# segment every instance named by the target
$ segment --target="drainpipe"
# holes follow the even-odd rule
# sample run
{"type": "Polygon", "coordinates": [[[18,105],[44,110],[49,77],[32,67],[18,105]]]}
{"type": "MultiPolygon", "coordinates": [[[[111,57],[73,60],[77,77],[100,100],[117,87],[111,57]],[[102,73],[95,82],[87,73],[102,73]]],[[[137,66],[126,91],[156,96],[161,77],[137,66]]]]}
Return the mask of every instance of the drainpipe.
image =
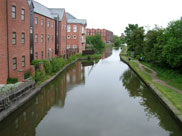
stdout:
{"type": "Polygon", "coordinates": [[[7,54],[8,68],[8,79],[9,77],[9,36],[8,31],[9,33],[8,22],[8,0],[6,0],[6,11],[7,17],[6,15],[7,27],[7,54]]]}

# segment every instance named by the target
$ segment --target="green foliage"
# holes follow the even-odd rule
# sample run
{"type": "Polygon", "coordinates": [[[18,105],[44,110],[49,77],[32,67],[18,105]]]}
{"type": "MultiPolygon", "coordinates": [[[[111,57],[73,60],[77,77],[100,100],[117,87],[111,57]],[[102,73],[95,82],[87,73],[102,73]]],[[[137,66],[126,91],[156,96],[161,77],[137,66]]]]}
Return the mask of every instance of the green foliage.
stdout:
{"type": "Polygon", "coordinates": [[[134,54],[134,56],[139,55],[143,54],[142,53],[141,51],[142,51],[144,43],[144,29],[143,27],[139,27],[138,24],[129,24],[127,28],[126,26],[125,35],[125,39],[128,46],[128,51],[132,51],[134,54]]]}
{"type": "Polygon", "coordinates": [[[86,43],[90,45],[92,45],[93,50],[97,53],[98,53],[98,54],[102,52],[105,47],[105,44],[102,40],[102,39],[101,35],[98,34],[94,36],[87,36],[86,39],[86,43]]]}
{"type": "Polygon", "coordinates": [[[114,46],[116,47],[120,47],[121,45],[121,41],[119,37],[115,35],[114,36],[114,46]]]}
{"type": "Polygon", "coordinates": [[[182,69],[182,20],[176,20],[178,21],[173,21],[169,23],[168,27],[164,29],[163,28],[155,27],[154,29],[150,30],[145,34],[144,33],[144,28],[140,27],[136,24],[129,24],[125,31],[125,40],[127,44],[128,48],[128,54],[134,57],[138,56],[142,56],[144,61],[161,67],[165,67],[169,68],[178,69],[178,70],[182,69]]]}
{"type": "Polygon", "coordinates": [[[24,79],[28,79],[30,76],[30,72],[26,72],[24,75],[24,79]]]}
{"type": "Polygon", "coordinates": [[[8,78],[7,80],[7,84],[14,84],[18,82],[18,79],[16,78],[8,78]]]}
{"type": "Polygon", "coordinates": [[[35,72],[35,76],[34,74],[33,78],[36,82],[43,81],[46,79],[46,75],[45,70],[42,70],[40,73],[37,69],[35,72]]]}

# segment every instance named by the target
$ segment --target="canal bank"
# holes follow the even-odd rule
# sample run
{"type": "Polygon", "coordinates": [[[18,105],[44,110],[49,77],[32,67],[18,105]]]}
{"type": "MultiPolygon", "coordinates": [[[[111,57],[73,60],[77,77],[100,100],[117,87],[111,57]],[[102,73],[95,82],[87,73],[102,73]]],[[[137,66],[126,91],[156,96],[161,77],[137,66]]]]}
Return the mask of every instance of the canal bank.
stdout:
{"type": "Polygon", "coordinates": [[[98,61],[91,63],[91,61],[78,61],[73,65],[70,66],[53,80],[44,86],[39,92],[23,105],[2,121],[0,123],[0,135],[5,136],[21,136],[25,135],[38,136],[60,136],[58,135],[69,136],[73,135],[76,136],[104,136],[118,136],[122,135],[127,136],[141,136],[145,135],[150,136],[154,136],[158,135],[163,136],[168,136],[172,135],[177,136],[182,136],[182,129],[175,120],[152,92],[129,67],[119,59],[119,54],[120,50],[113,49],[112,52],[106,53],[104,58],[98,61]]]}
{"type": "MultiPolygon", "coordinates": [[[[165,95],[161,93],[154,85],[147,81],[143,75],[139,73],[143,71],[138,72],[136,68],[130,64],[129,59],[128,61],[122,57],[124,56],[120,54],[120,59],[130,67],[138,76],[150,89],[151,87],[151,89],[158,98],[168,110],[171,114],[177,121],[182,127],[182,113],[171,103],[172,102],[165,97],[167,96],[163,96],[165,95]]],[[[131,59],[130,61],[132,61],[131,59]]],[[[140,63],[139,61],[138,63],[140,63]]]]}
{"type": "Polygon", "coordinates": [[[0,113],[0,121],[1,121],[7,117],[12,113],[22,106],[23,105],[28,101],[39,92],[42,88],[43,87],[49,83],[57,77],[61,73],[67,68],[71,65],[78,61],[81,58],[79,58],[70,63],[66,65],[58,72],[53,76],[45,81],[39,85],[33,88],[33,90],[25,96],[20,99],[19,99],[16,101],[6,109],[1,112],[0,113]]]}

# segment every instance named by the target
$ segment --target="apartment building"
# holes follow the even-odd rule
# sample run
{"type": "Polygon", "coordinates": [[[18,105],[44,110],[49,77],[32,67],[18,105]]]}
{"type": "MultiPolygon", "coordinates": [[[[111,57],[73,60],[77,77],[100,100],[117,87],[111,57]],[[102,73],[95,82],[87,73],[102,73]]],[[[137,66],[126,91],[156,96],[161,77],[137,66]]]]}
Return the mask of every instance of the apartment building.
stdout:
{"type": "Polygon", "coordinates": [[[31,60],[41,60],[50,58],[55,57],[55,35],[56,31],[55,29],[56,21],[52,15],[49,9],[43,5],[37,2],[32,0],[32,6],[30,6],[31,8],[32,13],[30,15],[32,16],[30,17],[31,27],[30,26],[31,31],[30,34],[32,38],[30,44],[31,52],[31,60]]]}
{"type": "Polygon", "coordinates": [[[29,6],[27,0],[1,0],[0,9],[0,34],[2,39],[0,41],[0,57],[1,55],[0,62],[0,74],[1,74],[0,78],[0,82],[1,84],[5,84],[7,80],[8,77],[14,78],[18,77],[30,69],[30,52],[29,27],[30,26],[29,19],[29,6]]]}
{"type": "Polygon", "coordinates": [[[93,29],[86,29],[86,35],[89,36],[93,36],[97,34],[100,34],[102,38],[102,40],[106,43],[112,43],[113,41],[113,32],[105,29],[95,29],[91,28],[93,29]]]}
{"type": "Polygon", "coordinates": [[[33,60],[39,60],[48,59],[53,57],[58,56],[66,57],[69,49],[75,50],[81,53],[85,48],[85,28],[87,24],[86,20],[82,19],[78,19],[74,17],[70,14],[65,12],[65,9],[61,8],[49,8],[33,0],[1,0],[0,9],[0,56],[0,84],[6,84],[8,78],[17,78],[21,81],[23,81],[24,73],[30,71],[30,62],[33,60]]]}
{"type": "Polygon", "coordinates": [[[55,47],[56,53],[55,51],[56,55],[61,56],[64,58],[65,58],[66,54],[66,41],[67,29],[66,31],[67,26],[67,22],[65,10],[64,8],[51,8],[49,9],[52,15],[56,21],[56,30],[55,37],[56,47],[55,45],[56,49],[55,47]]]}
{"type": "Polygon", "coordinates": [[[77,52],[82,53],[83,50],[85,50],[85,46],[86,40],[85,40],[87,21],[84,19],[78,19],[69,13],[66,13],[67,23],[67,50],[73,49],[71,50],[77,50],[77,52]]]}

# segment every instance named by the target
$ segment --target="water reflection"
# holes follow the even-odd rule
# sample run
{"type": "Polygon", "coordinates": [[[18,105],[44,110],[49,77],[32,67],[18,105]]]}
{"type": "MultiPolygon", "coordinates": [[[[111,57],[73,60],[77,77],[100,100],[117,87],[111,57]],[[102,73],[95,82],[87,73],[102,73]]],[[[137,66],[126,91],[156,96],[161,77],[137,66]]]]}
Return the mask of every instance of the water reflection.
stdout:
{"type": "Polygon", "coordinates": [[[113,50],[111,56],[107,57],[112,52],[109,48],[105,59],[98,61],[84,61],[78,62],[71,66],[53,81],[47,85],[33,98],[22,107],[15,112],[6,119],[0,123],[0,136],[55,136],[59,135],[66,136],[119,136],[121,135],[128,136],[145,136],[143,135],[152,136],[181,136],[182,130],[168,112],[154,95],[149,88],[146,87],[136,75],[124,63],[120,62],[119,55],[120,50],[113,50]]]}
{"type": "Polygon", "coordinates": [[[120,78],[124,87],[125,87],[128,92],[130,97],[137,98],[141,99],[140,100],[140,106],[141,104],[144,108],[145,113],[148,118],[148,121],[150,121],[150,119],[157,118],[159,119],[159,126],[163,128],[167,131],[170,132],[170,136],[181,136],[182,132],[182,130],[178,125],[174,119],[169,115],[171,114],[165,114],[169,112],[164,108],[164,107],[154,95],[150,89],[146,87],[132,70],[129,69],[123,73],[120,78]]]}
{"type": "Polygon", "coordinates": [[[44,87],[36,96],[17,111],[11,115],[6,119],[0,123],[0,136],[34,136],[35,134],[35,129],[38,125],[40,122],[45,116],[52,106],[57,106],[61,108],[65,106],[65,100],[67,92],[71,90],[79,84],[84,84],[85,82],[85,70],[82,66],[81,62],[76,63],[70,67],[62,74],[52,82],[44,87]]]}

